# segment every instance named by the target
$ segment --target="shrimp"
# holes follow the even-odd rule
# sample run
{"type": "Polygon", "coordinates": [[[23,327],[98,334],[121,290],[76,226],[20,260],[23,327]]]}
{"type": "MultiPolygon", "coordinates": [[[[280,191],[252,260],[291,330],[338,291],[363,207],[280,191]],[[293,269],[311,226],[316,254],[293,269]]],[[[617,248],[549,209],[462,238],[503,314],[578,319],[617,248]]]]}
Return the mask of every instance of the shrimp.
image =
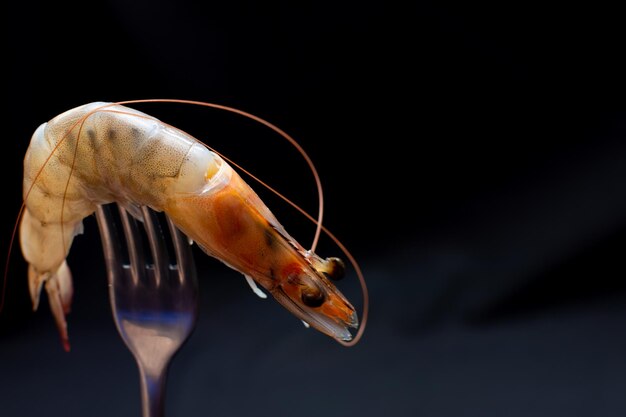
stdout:
{"type": "MultiPolygon", "coordinates": [[[[72,276],[66,260],[75,237],[83,232],[82,220],[95,212],[98,205],[116,202],[135,214],[139,206],[147,206],[156,211],[163,212],[194,242],[208,255],[216,258],[243,275],[258,295],[264,296],[257,283],[289,311],[305,323],[345,345],[354,345],[363,332],[366,308],[360,328],[355,308],[329,279],[343,275],[344,262],[334,257],[324,259],[304,247],[291,237],[255,192],[221,155],[188,134],[144,113],[125,106],[139,101],[112,103],[96,102],[80,106],[60,114],[35,130],[24,159],[23,203],[19,228],[21,251],[28,264],[28,285],[34,311],[38,306],[41,292],[44,287],[64,348],[70,350],[66,316],[70,310],[72,295],[72,276]],[[348,328],[358,328],[357,336],[353,338],[348,328]]],[[[319,224],[336,242],[357,269],[366,301],[367,293],[358,265],[343,245],[319,224]]],[[[272,124],[242,111],[202,102],[208,107],[218,107],[251,117],[277,130],[272,124]]]]}

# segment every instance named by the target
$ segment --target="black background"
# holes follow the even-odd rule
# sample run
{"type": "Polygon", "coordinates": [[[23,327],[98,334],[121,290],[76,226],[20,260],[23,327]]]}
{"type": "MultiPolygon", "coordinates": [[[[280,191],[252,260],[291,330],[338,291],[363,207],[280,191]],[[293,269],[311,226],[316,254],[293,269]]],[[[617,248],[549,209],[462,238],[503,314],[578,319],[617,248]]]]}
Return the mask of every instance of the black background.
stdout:
{"type": "MultiPolygon", "coordinates": [[[[307,331],[274,301],[258,301],[238,274],[196,251],[201,287],[201,315],[196,331],[172,364],[166,408],[171,416],[623,416],[626,412],[626,188],[626,114],[624,107],[623,23],[617,10],[600,7],[522,3],[495,4],[418,2],[218,2],[109,0],[70,6],[57,2],[14,2],[3,7],[2,44],[4,114],[2,164],[5,220],[0,225],[1,253],[6,253],[21,200],[22,159],[34,128],[63,111],[88,102],[154,98],[203,100],[236,107],[267,119],[298,139],[317,165],[326,191],[326,225],[360,260],[371,291],[371,318],[362,343],[347,350],[315,331],[307,331]]],[[[37,314],[30,311],[24,262],[16,247],[10,255],[6,307],[0,315],[0,416],[139,416],[138,381],[134,362],[118,337],[108,309],[106,280],[95,219],[89,218],[68,259],[75,278],[75,301],[69,321],[72,352],[63,353],[45,298],[37,314]]],[[[257,174],[312,213],[316,207],[314,184],[301,159],[284,141],[262,126],[220,111],[167,104],[135,106],[195,135],[257,174]]],[[[269,193],[258,190],[289,232],[307,246],[314,226],[269,193]]],[[[342,291],[361,306],[355,278],[341,282],[342,291]]],[[[340,254],[329,241],[321,241],[321,256],[340,254]]]]}

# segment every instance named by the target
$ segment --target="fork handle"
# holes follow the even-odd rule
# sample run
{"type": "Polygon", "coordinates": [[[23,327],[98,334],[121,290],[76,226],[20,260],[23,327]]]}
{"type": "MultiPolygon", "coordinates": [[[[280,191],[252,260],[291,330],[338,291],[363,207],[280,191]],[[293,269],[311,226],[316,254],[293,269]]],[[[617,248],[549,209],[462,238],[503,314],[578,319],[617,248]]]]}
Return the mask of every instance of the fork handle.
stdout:
{"type": "Polygon", "coordinates": [[[166,374],[166,370],[165,370],[154,375],[146,371],[144,367],[139,362],[140,381],[141,397],[142,417],[164,417],[164,399],[166,374]]]}

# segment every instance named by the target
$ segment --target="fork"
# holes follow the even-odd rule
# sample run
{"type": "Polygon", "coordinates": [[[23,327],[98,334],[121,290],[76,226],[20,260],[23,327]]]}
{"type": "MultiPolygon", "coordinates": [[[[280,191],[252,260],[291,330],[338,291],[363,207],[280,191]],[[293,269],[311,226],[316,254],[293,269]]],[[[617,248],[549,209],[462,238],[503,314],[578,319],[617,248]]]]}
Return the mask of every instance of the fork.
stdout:
{"type": "Polygon", "coordinates": [[[100,231],[108,277],[110,302],[115,323],[118,331],[137,363],[140,375],[142,417],[160,417],[164,416],[165,383],[170,361],[192,333],[197,320],[198,310],[198,289],[196,272],[190,246],[187,239],[166,216],[177,263],[170,265],[163,233],[156,213],[147,207],[142,207],[134,216],[143,218],[143,225],[149,246],[152,262],[146,259],[139,224],[125,209],[118,205],[119,214],[128,252],[128,264],[124,260],[113,214],[109,206],[98,206],[96,214],[100,231]]]}

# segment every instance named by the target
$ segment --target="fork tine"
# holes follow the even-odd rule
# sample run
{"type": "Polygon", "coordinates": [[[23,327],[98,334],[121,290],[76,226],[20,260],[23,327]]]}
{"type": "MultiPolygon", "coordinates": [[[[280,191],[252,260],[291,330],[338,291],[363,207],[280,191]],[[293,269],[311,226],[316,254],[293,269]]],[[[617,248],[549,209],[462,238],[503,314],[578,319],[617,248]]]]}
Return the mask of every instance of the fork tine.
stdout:
{"type": "Polygon", "coordinates": [[[139,238],[140,234],[137,220],[129,214],[127,210],[118,204],[118,208],[121,222],[124,233],[129,259],[131,277],[132,275],[133,284],[137,285],[145,272],[145,258],[141,239],[139,238]]]}
{"type": "Polygon", "coordinates": [[[167,279],[166,275],[169,270],[169,260],[166,248],[164,242],[164,238],[157,215],[154,211],[145,206],[142,206],[142,211],[144,219],[144,227],[147,234],[154,265],[154,271],[157,287],[161,283],[163,279],[167,279]]]}
{"type": "Polygon", "coordinates": [[[185,279],[190,279],[196,286],[196,271],[194,266],[194,262],[189,242],[187,236],[182,233],[174,224],[169,217],[166,216],[167,223],[172,237],[172,241],[177,261],[178,277],[181,283],[182,284],[185,279]]]}
{"type": "Polygon", "coordinates": [[[115,229],[113,219],[109,207],[103,205],[97,206],[96,215],[101,238],[106,266],[108,273],[108,280],[111,285],[114,280],[119,274],[121,267],[119,260],[121,258],[119,245],[114,242],[118,242],[117,230],[115,229]]]}

